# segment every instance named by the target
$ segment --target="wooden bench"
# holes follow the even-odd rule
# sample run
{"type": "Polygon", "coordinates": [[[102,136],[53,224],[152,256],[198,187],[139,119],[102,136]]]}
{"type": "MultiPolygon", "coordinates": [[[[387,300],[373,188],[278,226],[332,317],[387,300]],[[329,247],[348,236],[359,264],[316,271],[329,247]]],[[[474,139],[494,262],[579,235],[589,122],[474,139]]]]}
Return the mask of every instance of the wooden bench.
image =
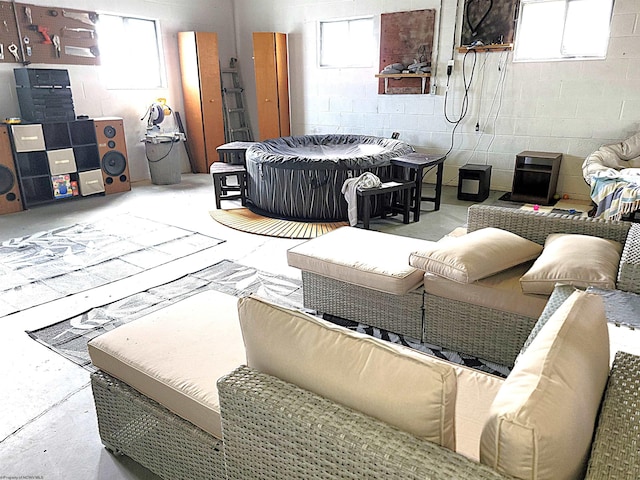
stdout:
{"type": "Polygon", "coordinates": [[[412,180],[394,180],[384,182],[378,187],[359,189],[356,190],[358,197],[363,200],[362,211],[363,228],[369,229],[371,209],[371,198],[375,196],[380,196],[382,201],[381,217],[386,218],[387,213],[395,213],[399,212],[403,214],[403,223],[408,224],[411,206],[411,189],[415,187],[415,182],[412,180]]]}

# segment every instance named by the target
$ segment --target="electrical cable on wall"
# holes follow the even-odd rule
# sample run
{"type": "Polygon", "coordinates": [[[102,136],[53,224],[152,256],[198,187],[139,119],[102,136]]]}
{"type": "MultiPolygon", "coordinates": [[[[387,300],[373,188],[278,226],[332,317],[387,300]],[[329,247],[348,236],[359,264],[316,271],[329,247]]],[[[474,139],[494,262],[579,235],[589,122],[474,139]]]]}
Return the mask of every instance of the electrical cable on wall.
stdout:
{"type": "Polygon", "coordinates": [[[485,70],[487,61],[489,57],[485,55],[481,67],[480,65],[481,81],[479,93],[477,113],[477,119],[475,127],[475,131],[478,132],[480,131],[480,121],[482,106],[482,101],[484,93],[485,70]]]}
{"type": "MultiPolygon", "coordinates": [[[[507,72],[507,64],[509,52],[504,52],[498,62],[497,70],[500,74],[497,80],[490,107],[485,120],[485,126],[489,122],[497,99],[498,101],[498,107],[493,118],[492,136],[491,140],[487,146],[487,153],[489,152],[494,140],[496,136],[496,124],[500,112],[504,90],[504,84],[506,80],[507,72]]],[[[479,145],[486,132],[485,127],[480,131],[480,122],[481,115],[479,108],[477,118],[476,131],[481,132],[471,153],[470,160],[473,160],[479,145]]],[[[484,81],[486,58],[481,67],[483,77],[480,94],[484,95],[484,81]]],[[[482,163],[487,166],[488,160],[486,156],[482,163]]]]}
{"type": "Polygon", "coordinates": [[[462,102],[460,113],[457,118],[450,118],[447,112],[448,97],[448,93],[451,75],[451,71],[447,70],[447,79],[444,102],[444,115],[447,122],[454,124],[451,134],[451,144],[449,149],[445,155],[447,155],[453,150],[455,134],[458,127],[467,115],[469,106],[469,92],[474,76],[477,58],[477,53],[474,49],[470,49],[464,54],[462,65],[462,71],[464,91],[464,96],[462,102]],[[468,81],[467,80],[466,66],[468,57],[471,52],[473,53],[473,61],[470,75],[468,81]]]}
{"type": "Polygon", "coordinates": [[[508,65],[509,51],[503,53],[501,60],[499,60],[498,69],[501,74],[499,78],[494,97],[494,102],[492,102],[492,106],[489,113],[490,113],[495,101],[496,96],[498,96],[498,107],[497,107],[493,122],[493,127],[492,138],[486,150],[489,151],[495,139],[496,135],[496,125],[498,117],[500,113],[503,98],[504,94],[504,84],[505,84],[508,71],[508,65]]]}

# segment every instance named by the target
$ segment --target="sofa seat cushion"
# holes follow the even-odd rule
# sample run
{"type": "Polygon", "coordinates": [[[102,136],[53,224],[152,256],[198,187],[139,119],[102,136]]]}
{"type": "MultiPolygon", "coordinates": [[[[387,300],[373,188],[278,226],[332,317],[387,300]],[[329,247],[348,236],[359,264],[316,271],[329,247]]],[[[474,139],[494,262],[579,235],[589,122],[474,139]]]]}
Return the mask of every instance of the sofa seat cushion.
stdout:
{"type": "Polygon", "coordinates": [[[290,249],[287,253],[288,264],[301,270],[371,289],[398,295],[403,295],[419,286],[422,282],[423,272],[409,265],[409,256],[413,251],[424,248],[433,242],[350,227],[342,227],[331,232],[303,243],[290,249]]]}
{"type": "Polygon", "coordinates": [[[90,341],[88,347],[92,363],[101,370],[123,381],[144,395],[161,404],[174,413],[222,440],[219,402],[216,380],[245,362],[245,353],[237,313],[237,298],[216,291],[205,291],[121,326],[90,341]]]}
{"type": "Polygon", "coordinates": [[[530,293],[551,295],[556,283],[560,283],[580,287],[596,286],[601,288],[614,289],[622,250],[622,245],[618,242],[598,237],[578,234],[551,234],[546,239],[544,249],[540,256],[534,263],[530,270],[525,273],[520,280],[523,292],[530,293]]]}
{"type": "Polygon", "coordinates": [[[542,328],[527,350],[523,353],[496,396],[481,438],[481,462],[500,472],[520,479],[545,480],[576,480],[584,477],[599,408],[609,373],[609,337],[603,302],[601,296],[575,291],[556,311],[542,328]]]}
{"type": "Polygon", "coordinates": [[[347,329],[296,310],[286,309],[252,296],[240,299],[238,306],[240,322],[247,355],[247,365],[264,373],[274,376],[345,406],[361,412],[418,437],[455,450],[455,429],[456,375],[452,366],[443,362],[434,362],[432,358],[414,350],[347,329]]]}
{"type": "Polygon", "coordinates": [[[492,227],[488,227],[457,237],[450,238],[446,241],[433,244],[424,249],[412,253],[409,261],[411,265],[424,271],[461,283],[470,283],[492,275],[536,258],[542,250],[542,246],[508,231],[492,227]]]}
{"type": "Polygon", "coordinates": [[[424,285],[425,293],[453,300],[520,315],[532,318],[538,318],[542,312],[548,300],[548,296],[524,294],[521,289],[519,279],[531,267],[531,261],[475,282],[462,286],[457,282],[432,274],[424,274],[424,285]]]}

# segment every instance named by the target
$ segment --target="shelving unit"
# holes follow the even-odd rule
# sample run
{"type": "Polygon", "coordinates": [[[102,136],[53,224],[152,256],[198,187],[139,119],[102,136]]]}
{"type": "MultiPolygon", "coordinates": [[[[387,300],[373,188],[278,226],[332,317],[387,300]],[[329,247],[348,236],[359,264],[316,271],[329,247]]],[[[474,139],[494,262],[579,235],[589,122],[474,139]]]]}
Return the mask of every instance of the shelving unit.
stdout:
{"type": "Polygon", "coordinates": [[[517,154],[512,187],[511,200],[544,205],[550,205],[556,192],[557,183],[562,157],[562,153],[555,153],[532,151],[525,151],[517,154]]]}
{"type": "Polygon", "coordinates": [[[420,78],[422,83],[421,86],[421,93],[429,93],[425,92],[427,84],[427,80],[431,77],[431,73],[393,73],[391,74],[376,74],[375,77],[384,79],[384,93],[386,94],[388,90],[389,79],[412,78],[420,78]]]}
{"type": "Polygon", "coordinates": [[[92,120],[73,120],[75,121],[40,124],[11,125],[12,146],[16,162],[17,174],[23,195],[23,203],[25,208],[45,203],[96,194],[104,192],[104,187],[94,123],[92,120]]]}
{"type": "Polygon", "coordinates": [[[508,51],[513,49],[513,44],[493,44],[477,46],[470,47],[466,46],[462,46],[458,47],[458,53],[465,53],[471,50],[481,53],[489,52],[502,51],[508,51]]]}

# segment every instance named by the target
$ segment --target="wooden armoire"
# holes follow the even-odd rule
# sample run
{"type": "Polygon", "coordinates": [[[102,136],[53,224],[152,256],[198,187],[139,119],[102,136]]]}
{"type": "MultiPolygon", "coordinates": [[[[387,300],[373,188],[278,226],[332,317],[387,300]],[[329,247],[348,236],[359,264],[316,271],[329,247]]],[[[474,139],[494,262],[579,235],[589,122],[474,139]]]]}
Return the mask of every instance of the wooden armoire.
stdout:
{"type": "Polygon", "coordinates": [[[218,160],[217,147],[225,143],[223,107],[217,33],[212,32],[178,32],[178,38],[187,139],[189,148],[192,166],[196,173],[209,173],[209,169],[212,163],[218,160]]]}
{"type": "Polygon", "coordinates": [[[253,32],[254,62],[259,135],[259,141],[290,135],[289,89],[288,70],[287,35],[283,33],[267,32],[253,32]]]}

